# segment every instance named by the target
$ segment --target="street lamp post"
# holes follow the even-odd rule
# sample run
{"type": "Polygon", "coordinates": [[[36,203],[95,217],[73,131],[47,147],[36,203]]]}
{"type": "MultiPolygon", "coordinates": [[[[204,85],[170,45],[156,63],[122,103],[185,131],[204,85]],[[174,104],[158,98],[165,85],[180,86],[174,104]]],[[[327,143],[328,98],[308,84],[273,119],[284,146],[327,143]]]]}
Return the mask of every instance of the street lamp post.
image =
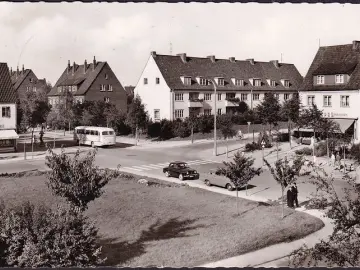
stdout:
{"type": "Polygon", "coordinates": [[[217,133],[216,118],[217,114],[216,101],[216,94],[217,90],[215,82],[211,81],[213,80],[209,80],[207,81],[211,82],[214,88],[214,151],[213,149],[214,156],[217,156],[217,133]]]}

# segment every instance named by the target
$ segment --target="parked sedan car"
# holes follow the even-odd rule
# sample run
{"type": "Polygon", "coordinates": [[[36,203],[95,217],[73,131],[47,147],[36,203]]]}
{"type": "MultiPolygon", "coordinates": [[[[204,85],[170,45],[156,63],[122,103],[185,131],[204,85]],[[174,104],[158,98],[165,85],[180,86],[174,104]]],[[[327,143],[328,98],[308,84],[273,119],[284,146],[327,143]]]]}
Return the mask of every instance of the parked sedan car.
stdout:
{"type": "Polygon", "coordinates": [[[168,167],[163,168],[163,174],[164,172],[167,177],[176,177],[180,180],[182,181],[186,179],[199,179],[199,173],[195,170],[189,167],[187,163],[180,161],[174,161],[176,162],[171,162],[168,166],[168,167]]]}
{"type": "Polygon", "coordinates": [[[224,187],[230,191],[232,191],[236,189],[236,186],[226,177],[221,175],[217,175],[215,172],[215,170],[212,170],[208,173],[207,173],[203,180],[206,185],[209,186],[213,186],[211,185],[222,187],[224,187]]]}

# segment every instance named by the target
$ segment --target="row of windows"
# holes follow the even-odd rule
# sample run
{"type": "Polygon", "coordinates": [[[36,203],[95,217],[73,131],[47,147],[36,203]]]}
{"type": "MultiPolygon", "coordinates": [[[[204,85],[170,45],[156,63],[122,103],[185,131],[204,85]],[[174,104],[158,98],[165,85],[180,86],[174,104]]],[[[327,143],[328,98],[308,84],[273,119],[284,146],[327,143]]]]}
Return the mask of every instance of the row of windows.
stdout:
{"type": "MultiPolygon", "coordinates": [[[[56,105],[60,103],[63,103],[62,99],[61,101],[58,99],[49,99],[49,104],[52,105],[56,105]]],[[[77,99],[79,98],[74,98],[73,103],[78,103],[82,104],[83,103],[83,99],[81,98],[77,99]]],[[[104,97],[104,102],[108,103],[110,102],[110,98],[108,97],[104,97]]]]}
{"type": "Polygon", "coordinates": [[[6,106],[8,107],[2,107],[2,117],[5,118],[10,118],[11,116],[11,111],[10,107],[6,106]]]}
{"type": "Polygon", "coordinates": [[[34,87],[27,86],[26,88],[26,92],[30,92],[31,91],[35,92],[38,90],[36,89],[38,88],[34,87]]]}
{"type": "MultiPolygon", "coordinates": [[[[344,77],[344,75],[342,74],[337,74],[339,75],[335,75],[335,83],[338,84],[343,84],[345,82],[344,77]]],[[[319,85],[321,85],[325,84],[325,76],[323,75],[318,75],[316,79],[316,83],[319,85]]]]}
{"type": "MultiPolygon", "coordinates": [[[[174,112],[174,117],[177,118],[183,118],[184,116],[184,109],[176,109],[174,112]]],[[[204,109],[204,115],[211,115],[212,110],[210,109],[204,109]]],[[[218,109],[217,110],[217,115],[221,115],[222,113],[222,109],[220,108],[218,109]]]]}
{"type": "MultiPolygon", "coordinates": [[[[183,101],[184,99],[184,94],[182,93],[175,93],[175,101],[183,101]]],[[[204,96],[204,100],[207,101],[211,101],[212,99],[212,94],[210,93],[205,93],[204,96]]],[[[240,96],[240,100],[243,101],[247,101],[248,99],[248,95],[250,94],[242,93],[240,96]]],[[[235,93],[226,93],[226,99],[235,98],[235,93]]],[[[252,94],[252,100],[259,100],[260,98],[260,94],[252,94]]],[[[291,94],[286,93],[288,94],[284,94],[284,100],[286,100],[290,99],[291,95],[291,94]]],[[[223,94],[219,93],[217,95],[217,100],[220,101],[222,100],[222,95],[223,94]]],[[[189,98],[199,98],[199,95],[197,94],[193,94],[195,95],[189,95],[189,98]]],[[[275,96],[278,100],[280,97],[280,95],[279,94],[275,94],[275,96]]]]}
{"type": "Polygon", "coordinates": [[[102,92],[106,91],[111,92],[113,91],[112,85],[108,84],[108,85],[101,84],[100,87],[100,91],[102,92]]]}
{"type": "MultiPolygon", "coordinates": [[[[79,134],[93,135],[98,136],[100,134],[99,131],[95,130],[91,130],[87,129],[88,130],[82,129],[78,129],[77,128],[76,133],[79,134]]],[[[104,131],[103,130],[102,135],[114,135],[114,132],[112,131],[104,131]]]]}
{"type": "MultiPolygon", "coordinates": [[[[349,101],[350,96],[346,95],[341,95],[340,98],[340,106],[343,107],[348,107],[350,106],[349,101]]],[[[332,107],[332,96],[330,95],[324,95],[323,98],[323,106],[326,107],[332,107]]],[[[310,105],[310,106],[315,104],[315,96],[313,95],[308,95],[307,98],[307,104],[310,105]]]]}

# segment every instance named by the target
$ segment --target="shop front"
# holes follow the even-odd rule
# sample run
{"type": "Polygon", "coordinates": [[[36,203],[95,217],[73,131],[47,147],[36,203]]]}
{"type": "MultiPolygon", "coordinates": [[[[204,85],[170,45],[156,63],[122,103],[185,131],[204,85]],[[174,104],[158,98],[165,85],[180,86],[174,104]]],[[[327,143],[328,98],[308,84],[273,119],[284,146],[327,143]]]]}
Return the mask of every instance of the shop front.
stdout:
{"type": "Polygon", "coordinates": [[[10,152],[15,152],[17,147],[17,140],[19,137],[15,130],[0,130],[0,151],[1,153],[10,152]]]}

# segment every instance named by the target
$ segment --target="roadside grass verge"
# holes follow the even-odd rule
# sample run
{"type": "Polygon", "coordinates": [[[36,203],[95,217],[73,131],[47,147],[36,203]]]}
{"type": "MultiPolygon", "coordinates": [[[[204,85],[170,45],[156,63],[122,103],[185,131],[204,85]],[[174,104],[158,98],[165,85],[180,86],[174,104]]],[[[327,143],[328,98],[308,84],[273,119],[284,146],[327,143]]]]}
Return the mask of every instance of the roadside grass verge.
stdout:
{"type": "MultiPolygon", "coordinates": [[[[102,197],[91,203],[86,213],[90,219],[99,227],[104,256],[108,258],[106,265],[116,266],[139,267],[164,266],[173,267],[193,267],[213,261],[235,256],[278,243],[298,239],[322,228],[324,224],[321,220],[307,214],[296,212],[290,209],[286,209],[286,217],[281,220],[281,208],[264,203],[254,202],[239,198],[239,216],[236,211],[236,198],[182,185],[145,177],[127,177],[121,176],[108,184],[102,197]],[[144,178],[149,181],[150,185],[141,184],[136,181],[140,178],[144,178]]],[[[46,186],[45,181],[45,174],[33,172],[26,174],[0,178],[0,197],[7,203],[14,205],[27,200],[37,204],[55,205],[64,201],[53,196],[46,186]]]]}

